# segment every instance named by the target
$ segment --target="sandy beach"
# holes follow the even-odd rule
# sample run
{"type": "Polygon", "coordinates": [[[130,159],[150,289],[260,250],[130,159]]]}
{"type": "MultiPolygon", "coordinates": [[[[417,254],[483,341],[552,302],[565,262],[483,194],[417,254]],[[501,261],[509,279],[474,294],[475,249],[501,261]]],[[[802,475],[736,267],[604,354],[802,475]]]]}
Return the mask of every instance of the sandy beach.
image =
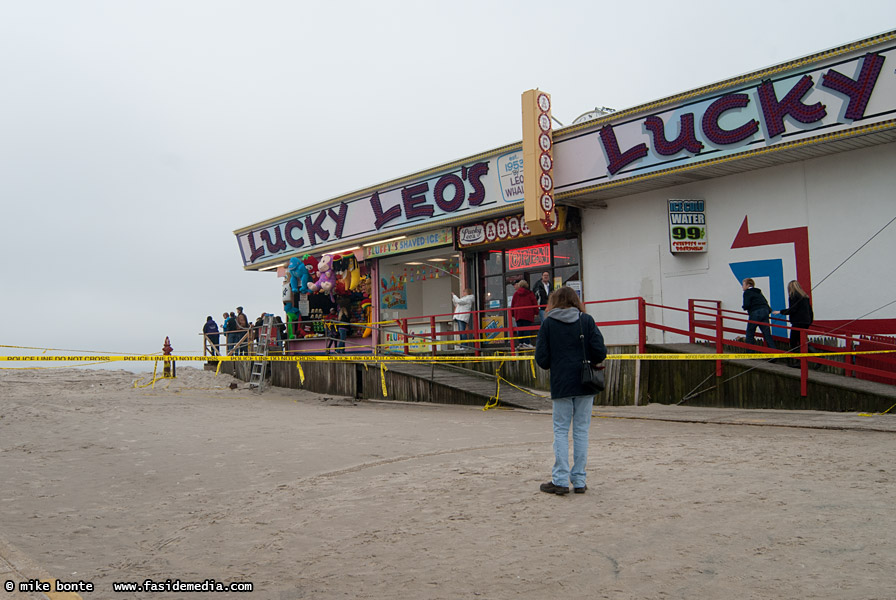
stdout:
{"type": "Polygon", "coordinates": [[[300,391],[269,388],[259,396],[231,378],[184,366],[176,377],[142,389],[133,386],[141,376],[122,371],[59,369],[0,372],[0,535],[58,580],[93,582],[96,591],[82,598],[400,598],[429,600],[465,598],[762,599],[887,599],[896,597],[896,550],[893,508],[896,504],[896,435],[885,432],[685,423],[595,418],[592,426],[587,494],[558,497],[537,490],[549,477],[552,460],[549,414],[442,405],[359,402],[300,391]],[[146,581],[251,582],[253,593],[114,592],[113,583],[146,581]]]}

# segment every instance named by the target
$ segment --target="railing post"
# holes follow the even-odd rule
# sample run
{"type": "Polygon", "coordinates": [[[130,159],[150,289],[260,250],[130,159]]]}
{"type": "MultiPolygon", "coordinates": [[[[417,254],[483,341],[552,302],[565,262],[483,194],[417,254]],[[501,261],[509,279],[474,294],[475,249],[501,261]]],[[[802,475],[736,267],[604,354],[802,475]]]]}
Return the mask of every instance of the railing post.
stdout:
{"type": "Polygon", "coordinates": [[[508,339],[511,353],[515,353],[516,349],[516,343],[513,327],[512,311],[509,307],[504,307],[505,316],[505,320],[506,336],[508,339]]]}
{"type": "MultiPolygon", "coordinates": [[[[855,355],[846,355],[844,358],[844,377],[855,377],[855,371],[849,366],[855,364],[855,355]]],[[[852,335],[847,335],[846,340],[846,350],[849,352],[853,352],[856,346],[855,341],[852,335]]]]}
{"type": "Polygon", "coordinates": [[[695,316],[695,303],[693,299],[688,299],[689,334],[689,344],[696,344],[696,339],[695,335],[696,331],[695,316]]]}
{"type": "Polygon", "coordinates": [[[436,335],[436,324],[435,317],[433,314],[430,318],[430,325],[431,329],[430,334],[430,338],[433,343],[431,343],[431,353],[434,357],[436,354],[436,350],[438,346],[435,342],[439,341],[436,335]]]}
{"type": "MultiPolygon", "coordinates": [[[[716,354],[724,354],[723,333],[723,318],[721,310],[719,306],[716,313],[715,336],[715,342],[716,354]]],[[[716,360],[716,376],[722,376],[723,372],[722,360],[716,360]]]]}
{"type": "Polygon", "coordinates": [[[642,297],[638,297],[638,354],[646,354],[647,333],[646,320],[646,300],[642,297]]]}
{"type": "MultiPolygon", "coordinates": [[[[805,357],[801,357],[800,362],[801,397],[807,397],[808,371],[808,359],[805,357]]],[[[808,332],[804,329],[800,329],[800,353],[804,354],[808,352],[808,341],[807,343],[808,332]]]]}
{"type": "Polygon", "coordinates": [[[407,318],[400,319],[400,327],[403,334],[404,342],[404,351],[405,355],[409,355],[408,334],[408,322],[407,318]]]}
{"type": "MultiPolygon", "coordinates": [[[[471,316],[473,336],[473,339],[477,341],[473,342],[475,350],[475,356],[479,356],[481,348],[481,342],[478,341],[480,338],[480,331],[481,313],[473,311],[470,316],[471,316]]],[[[466,328],[469,330],[470,328],[466,328]]]]}

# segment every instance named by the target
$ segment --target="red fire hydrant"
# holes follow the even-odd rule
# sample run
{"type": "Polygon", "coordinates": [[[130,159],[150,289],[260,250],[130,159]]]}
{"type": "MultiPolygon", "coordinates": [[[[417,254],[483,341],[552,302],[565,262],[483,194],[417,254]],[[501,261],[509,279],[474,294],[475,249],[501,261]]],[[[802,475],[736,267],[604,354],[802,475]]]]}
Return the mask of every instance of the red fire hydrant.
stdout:
{"type": "MultiPolygon", "coordinates": [[[[164,360],[163,369],[163,378],[176,378],[176,363],[172,360],[164,360]]],[[[166,336],[163,346],[163,356],[170,356],[173,349],[170,343],[170,338],[166,336]]]]}

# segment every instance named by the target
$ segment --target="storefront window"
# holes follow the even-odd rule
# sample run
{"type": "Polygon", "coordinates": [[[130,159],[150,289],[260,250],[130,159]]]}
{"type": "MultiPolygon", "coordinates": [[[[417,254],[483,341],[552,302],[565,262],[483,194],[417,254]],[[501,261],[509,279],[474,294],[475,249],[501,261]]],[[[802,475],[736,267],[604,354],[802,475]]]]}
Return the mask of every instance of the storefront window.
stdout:
{"type": "MultiPolygon", "coordinates": [[[[548,273],[552,286],[565,285],[571,281],[581,280],[579,260],[579,244],[576,238],[555,241],[549,244],[539,244],[505,250],[496,250],[486,251],[479,254],[482,274],[481,309],[494,310],[509,307],[515,290],[514,283],[521,279],[526,279],[532,287],[541,279],[544,272],[548,273]],[[547,254],[550,247],[549,260],[547,254]]],[[[486,316],[496,316],[504,312],[486,316]]]]}
{"type": "Polygon", "coordinates": [[[579,264],[579,257],[578,240],[574,238],[572,239],[558,240],[553,243],[553,256],[554,266],[559,267],[579,264]]]}
{"type": "Polygon", "coordinates": [[[561,282],[561,285],[566,285],[571,281],[580,281],[579,267],[575,266],[569,267],[557,268],[554,272],[555,279],[559,278],[561,282]]]}
{"type": "Polygon", "coordinates": [[[449,249],[437,249],[414,253],[391,256],[380,259],[379,266],[379,313],[382,320],[416,317],[423,315],[439,315],[438,321],[451,322],[453,313],[452,294],[461,294],[459,278],[459,257],[449,249]]]}
{"type": "Polygon", "coordinates": [[[484,281],[484,288],[481,306],[484,309],[491,309],[502,308],[505,306],[504,301],[504,275],[496,275],[498,276],[486,277],[484,281]]]}
{"type": "Polygon", "coordinates": [[[498,250],[496,251],[489,251],[481,253],[483,268],[482,266],[482,271],[485,276],[502,274],[504,271],[504,255],[503,251],[498,250]]]}

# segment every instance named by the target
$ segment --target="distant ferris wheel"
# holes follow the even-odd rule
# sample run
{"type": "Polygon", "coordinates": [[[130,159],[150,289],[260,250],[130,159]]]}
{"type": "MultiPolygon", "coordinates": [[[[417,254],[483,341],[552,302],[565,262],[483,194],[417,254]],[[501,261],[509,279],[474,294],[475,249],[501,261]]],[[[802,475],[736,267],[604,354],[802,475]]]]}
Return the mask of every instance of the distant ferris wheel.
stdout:
{"type": "Polygon", "coordinates": [[[576,118],[573,122],[573,125],[578,124],[597,119],[603,116],[616,112],[616,110],[612,108],[602,106],[600,107],[596,107],[592,110],[585,113],[576,118]]]}

